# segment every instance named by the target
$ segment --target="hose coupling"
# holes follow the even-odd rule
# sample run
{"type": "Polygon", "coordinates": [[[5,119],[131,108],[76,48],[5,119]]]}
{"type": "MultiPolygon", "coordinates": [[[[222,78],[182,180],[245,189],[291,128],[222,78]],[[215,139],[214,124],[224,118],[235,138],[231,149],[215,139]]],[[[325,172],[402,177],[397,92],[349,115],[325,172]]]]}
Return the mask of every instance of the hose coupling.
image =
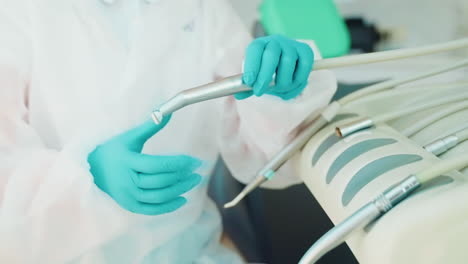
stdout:
{"type": "Polygon", "coordinates": [[[421,186],[421,184],[417,178],[413,174],[398,183],[390,187],[376,198],[373,202],[379,209],[382,213],[386,213],[403,200],[412,192],[421,186]]]}
{"type": "Polygon", "coordinates": [[[357,120],[347,124],[337,127],[336,128],[336,133],[340,138],[344,138],[354,133],[359,131],[368,129],[374,126],[374,122],[371,119],[367,118],[363,118],[358,120],[357,120]]]}

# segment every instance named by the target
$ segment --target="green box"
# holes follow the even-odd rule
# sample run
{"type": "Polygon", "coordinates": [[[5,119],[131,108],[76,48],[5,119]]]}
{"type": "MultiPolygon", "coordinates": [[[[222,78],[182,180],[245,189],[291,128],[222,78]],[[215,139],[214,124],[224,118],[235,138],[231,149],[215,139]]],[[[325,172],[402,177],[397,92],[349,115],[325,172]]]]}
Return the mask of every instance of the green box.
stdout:
{"type": "Polygon", "coordinates": [[[346,26],[335,5],[332,0],[264,0],[260,8],[260,19],[265,31],[268,35],[279,34],[295,39],[310,40],[314,40],[324,58],[336,57],[344,55],[348,53],[350,49],[350,37],[346,26]]]}

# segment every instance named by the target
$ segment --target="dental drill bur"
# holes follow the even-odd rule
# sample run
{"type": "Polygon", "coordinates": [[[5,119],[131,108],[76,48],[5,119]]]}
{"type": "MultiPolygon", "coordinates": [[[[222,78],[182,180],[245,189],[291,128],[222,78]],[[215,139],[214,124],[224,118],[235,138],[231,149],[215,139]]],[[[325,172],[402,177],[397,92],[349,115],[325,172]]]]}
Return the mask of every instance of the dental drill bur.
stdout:
{"type": "Polygon", "coordinates": [[[256,175],[255,179],[246,186],[232,201],[225,204],[223,208],[230,208],[236,205],[251,192],[265,182],[273,177],[276,171],[288,160],[302,148],[315,133],[329,123],[336,115],[339,109],[339,104],[333,103],[328,106],[316,120],[307,127],[287,145],[276,154],[256,175]]]}

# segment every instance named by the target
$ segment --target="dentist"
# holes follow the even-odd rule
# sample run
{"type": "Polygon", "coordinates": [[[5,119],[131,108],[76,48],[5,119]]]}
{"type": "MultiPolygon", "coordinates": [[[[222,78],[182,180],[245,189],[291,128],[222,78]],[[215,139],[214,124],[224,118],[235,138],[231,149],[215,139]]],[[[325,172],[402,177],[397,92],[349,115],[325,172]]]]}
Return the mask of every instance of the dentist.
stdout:
{"type": "MultiPolygon", "coordinates": [[[[207,196],[207,181],[220,152],[234,176],[244,182],[250,180],[258,169],[294,135],[295,128],[308,116],[326,105],[334,92],[336,79],[328,71],[310,72],[319,53],[303,43],[280,36],[270,36],[253,41],[229,5],[222,0],[0,0],[0,263],[7,263],[242,263],[241,258],[220,244],[221,222],[216,208],[207,196]],[[202,103],[183,109],[159,126],[149,121],[149,115],[155,106],[179,91],[241,72],[244,60],[244,82],[254,90],[230,97],[202,103]],[[269,86],[275,73],[276,86],[269,86]]],[[[291,172],[269,182],[270,187],[281,187],[300,182],[291,172]]]]}

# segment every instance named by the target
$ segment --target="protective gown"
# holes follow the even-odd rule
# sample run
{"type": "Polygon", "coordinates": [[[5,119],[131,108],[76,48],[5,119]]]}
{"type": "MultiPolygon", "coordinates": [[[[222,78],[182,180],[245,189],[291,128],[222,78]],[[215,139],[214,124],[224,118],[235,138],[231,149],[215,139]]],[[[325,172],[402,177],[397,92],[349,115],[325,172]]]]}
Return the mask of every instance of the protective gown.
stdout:
{"type": "MultiPolygon", "coordinates": [[[[228,4],[221,0],[100,1],[95,0],[0,0],[0,263],[230,263],[241,263],[240,258],[218,244],[222,226],[217,210],[206,194],[207,181],[220,152],[236,178],[242,181],[249,181],[259,167],[293,136],[292,131],[305,117],[323,107],[334,92],[336,80],[329,71],[312,72],[309,86],[301,96],[285,103],[271,96],[237,101],[230,97],[190,106],[174,114],[170,124],[146,143],[143,153],[152,154],[190,154],[206,162],[200,173],[205,177],[202,184],[187,194],[188,203],[176,212],[157,216],[138,215],[123,210],[108,196],[95,186],[86,161],[87,155],[99,143],[146,120],[154,107],[179,91],[240,72],[245,48],[252,39],[228,4]]],[[[272,188],[300,182],[290,172],[269,183],[272,188]]]]}

